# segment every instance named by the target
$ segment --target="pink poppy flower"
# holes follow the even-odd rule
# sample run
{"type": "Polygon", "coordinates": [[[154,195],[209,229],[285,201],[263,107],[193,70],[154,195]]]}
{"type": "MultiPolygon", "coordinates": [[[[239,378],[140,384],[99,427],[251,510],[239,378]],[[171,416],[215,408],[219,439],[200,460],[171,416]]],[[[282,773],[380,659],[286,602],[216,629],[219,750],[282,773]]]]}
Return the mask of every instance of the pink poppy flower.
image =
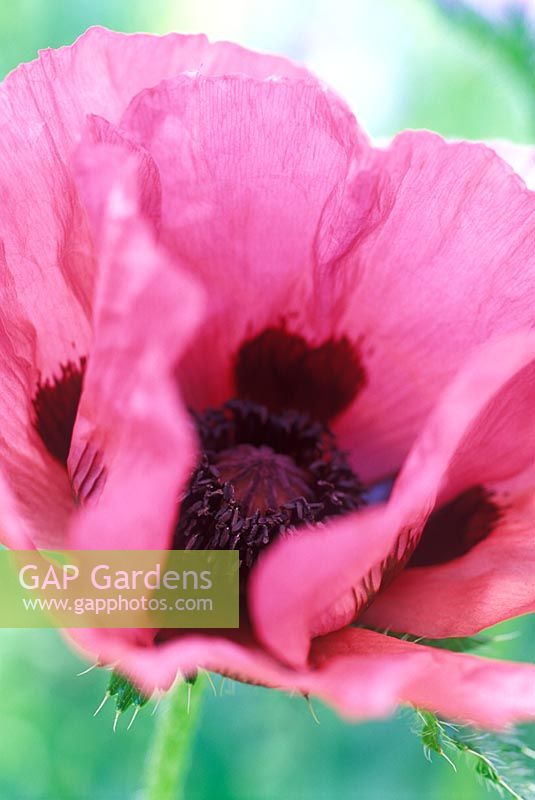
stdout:
{"type": "Polygon", "coordinates": [[[8,76],[1,88],[2,306],[0,346],[2,423],[0,505],[4,542],[13,547],[113,548],[238,547],[247,609],[239,632],[72,631],[82,650],[120,668],[145,690],[169,686],[177,672],[203,667],[253,682],[317,694],[351,717],[388,714],[398,702],[412,702],[454,718],[496,727],[535,714],[535,668],[459,654],[398,640],[370,629],[401,631],[432,638],[472,634],[494,623],[535,609],[533,532],[535,348],[533,297],[535,286],[535,197],[507,164],[483,144],[447,143],[429,132],[404,132],[385,149],[374,149],[341,100],[298,66],[227,44],[210,45],[203,37],[121,35],[93,28],[72,47],[48,52],[8,76]]]}

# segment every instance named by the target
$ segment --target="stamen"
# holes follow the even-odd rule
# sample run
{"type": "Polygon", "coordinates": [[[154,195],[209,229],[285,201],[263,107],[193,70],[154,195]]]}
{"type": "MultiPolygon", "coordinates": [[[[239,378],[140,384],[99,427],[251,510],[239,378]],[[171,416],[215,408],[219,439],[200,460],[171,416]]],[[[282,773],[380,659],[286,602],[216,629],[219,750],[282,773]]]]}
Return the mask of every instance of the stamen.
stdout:
{"type": "Polygon", "coordinates": [[[104,486],[106,475],[106,469],[104,465],[102,453],[86,442],[83,446],[75,449],[70,453],[70,464],[69,475],[72,490],[75,501],[79,504],[87,503],[92,498],[97,499],[104,486]]]}
{"type": "Polygon", "coordinates": [[[338,450],[333,434],[323,425],[296,411],[270,412],[264,407],[247,401],[230,401],[218,410],[209,410],[196,417],[203,454],[182,503],[174,541],[175,548],[198,549],[238,549],[241,557],[242,575],[246,575],[261,551],[282,534],[290,534],[301,525],[317,523],[360,507],[363,503],[363,487],[349,466],[343,453],[338,450]]]}

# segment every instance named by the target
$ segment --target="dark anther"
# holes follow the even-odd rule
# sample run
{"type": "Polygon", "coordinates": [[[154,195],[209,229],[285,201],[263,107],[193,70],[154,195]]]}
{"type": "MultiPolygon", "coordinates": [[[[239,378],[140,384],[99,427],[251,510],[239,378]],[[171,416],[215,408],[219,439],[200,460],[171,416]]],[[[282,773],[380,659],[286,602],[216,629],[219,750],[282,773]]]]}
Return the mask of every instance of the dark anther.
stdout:
{"type": "Polygon", "coordinates": [[[492,501],[488,492],[482,486],[476,486],[464,492],[451,501],[432,513],[426,524],[421,538],[409,562],[408,567],[427,566],[441,564],[459,557],[467,553],[477,544],[491,534],[500,518],[500,508],[492,501]]]}
{"type": "Polygon", "coordinates": [[[297,409],[322,422],[328,422],[348,407],[365,383],[365,373],[355,348],[346,337],[328,340],[315,347],[309,345],[304,338],[283,328],[269,328],[243,343],[235,358],[235,378],[237,393],[242,398],[261,403],[273,411],[282,411],[286,409],[297,409]]]}
{"type": "Polygon", "coordinates": [[[47,450],[57,461],[66,467],[82,389],[86,365],[86,358],[82,357],[78,364],[69,361],[66,365],[61,365],[59,376],[38,383],[37,390],[33,400],[34,414],[34,425],[47,450]]]}
{"type": "Polygon", "coordinates": [[[227,403],[219,409],[207,411],[195,417],[203,451],[202,457],[192,477],[186,494],[182,501],[174,542],[175,548],[198,549],[237,549],[240,553],[242,575],[246,575],[261,551],[282,534],[289,534],[301,525],[320,522],[356,509],[362,505],[363,487],[336,446],[335,438],[324,425],[297,411],[269,412],[265,407],[249,402],[236,400],[227,403]]]}

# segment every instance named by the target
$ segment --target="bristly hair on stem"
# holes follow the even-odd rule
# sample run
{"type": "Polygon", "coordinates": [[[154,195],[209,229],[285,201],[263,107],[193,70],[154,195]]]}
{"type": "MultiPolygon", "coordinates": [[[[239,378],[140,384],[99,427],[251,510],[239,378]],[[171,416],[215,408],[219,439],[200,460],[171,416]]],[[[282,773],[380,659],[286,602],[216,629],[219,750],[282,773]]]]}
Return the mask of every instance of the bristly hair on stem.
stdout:
{"type": "Polygon", "coordinates": [[[455,769],[455,759],[464,755],[480,780],[487,786],[497,791],[499,795],[517,800],[535,800],[535,752],[525,745],[516,733],[490,734],[465,725],[457,725],[441,719],[429,711],[417,708],[415,712],[417,721],[416,732],[421,739],[426,757],[430,760],[433,753],[440,755],[455,769]]]}

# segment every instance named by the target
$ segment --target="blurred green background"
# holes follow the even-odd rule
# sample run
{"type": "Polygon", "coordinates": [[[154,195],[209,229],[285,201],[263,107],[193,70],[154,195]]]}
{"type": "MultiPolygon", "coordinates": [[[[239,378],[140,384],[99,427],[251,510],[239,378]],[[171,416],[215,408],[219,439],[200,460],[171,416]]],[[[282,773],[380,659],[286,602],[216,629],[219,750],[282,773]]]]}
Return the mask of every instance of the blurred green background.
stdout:
{"type": "MultiPolygon", "coordinates": [[[[387,136],[405,127],[428,127],[449,136],[476,138],[508,138],[521,142],[535,141],[535,80],[526,64],[526,42],[522,36],[501,41],[489,30],[441,11],[431,0],[305,0],[289,3],[285,0],[226,0],[69,0],[20,0],[0,6],[0,73],[36,56],[37,49],[71,43],[88,25],[99,24],[126,31],[203,31],[213,38],[232,39],[254,48],[280,52],[305,62],[346,97],[362,124],[374,136],[387,136]]],[[[368,800],[440,800],[488,798],[487,790],[477,783],[473,771],[462,767],[457,774],[436,757],[431,765],[425,760],[419,739],[410,732],[406,718],[351,726],[316,703],[321,725],[317,727],[300,698],[227,682],[219,696],[207,696],[186,795],[189,800],[313,800],[361,798],[368,800]]],[[[9,800],[122,800],[135,797],[155,719],[146,708],[127,733],[125,721],[113,735],[111,703],[96,719],[91,715],[106,690],[107,675],[97,670],[80,678],[75,675],[83,666],[55,631],[1,631],[0,636],[0,797],[9,800]]],[[[535,622],[530,618],[508,623],[503,629],[518,632],[518,637],[494,645],[486,655],[532,661],[535,655],[535,622]]],[[[529,741],[535,743],[533,731],[525,730],[529,741]]]]}

